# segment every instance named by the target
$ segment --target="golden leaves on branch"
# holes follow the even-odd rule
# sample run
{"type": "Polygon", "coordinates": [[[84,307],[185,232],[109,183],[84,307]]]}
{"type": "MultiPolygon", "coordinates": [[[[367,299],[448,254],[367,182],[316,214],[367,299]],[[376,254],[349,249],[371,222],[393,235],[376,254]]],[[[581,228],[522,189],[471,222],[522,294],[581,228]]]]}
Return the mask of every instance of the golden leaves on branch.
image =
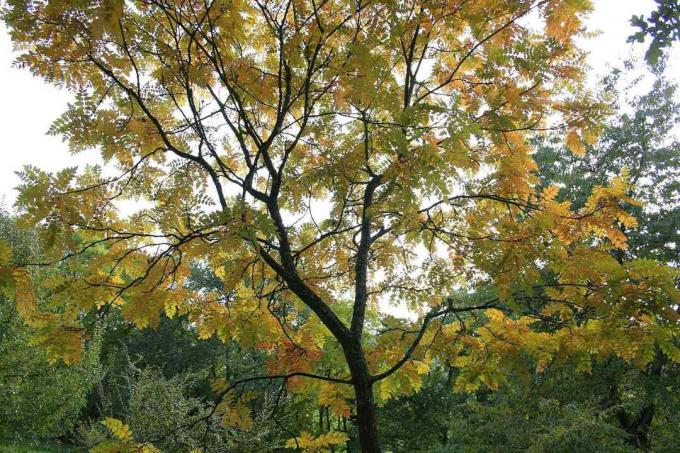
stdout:
{"type": "Polygon", "coordinates": [[[349,439],[346,433],[342,432],[332,431],[322,434],[316,437],[306,431],[302,431],[298,437],[290,439],[286,442],[286,447],[294,449],[299,449],[305,452],[314,453],[325,453],[330,452],[332,447],[344,445],[349,439]]]}
{"type": "Polygon", "coordinates": [[[22,318],[33,330],[31,340],[31,344],[44,348],[47,353],[49,362],[54,363],[60,359],[67,364],[73,364],[80,361],[83,347],[84,332],[68,311],[44,311],[39,309],[34,290],[31,272],[24,268],[14,268],[11,273],[11,277],[15,291],[12,295],[15,299],[17,311],[22,318]]]}
{"type": "Polygon", "coordinates": [[[251,409],[248,405],[248,400],[253,398],[253,395],[247,393],[237,396],[230,394],[223,398],[220,402],[217,407],[216,413],[221,416],[223,426],[238,429],[244,431],[250,431],[253,427],[253,420],[251,416],[251,409]]]}
{"type": "MultiPolygon", "coordinates": [[[[270,258],[294,273],[342,323],[349,324],[360,225],[366,217],[371,235],[369,301],[392,297],[422,316],[417,321],[395,320],[368,306],[365,350],[372,374],[389,369],[407,354],[430,307],[445,307],[451,293],[471,294],[478,284],[492,285],[499,309],[433,320],[409,361],[377,385],[380,401],[418,391],[424,375],[438,362],[460,368],[456,389],[498,388],[507,378],[565,362],[587,372],[592,359],[614,355],[642,365],[648,363],[654,344],[677,359],[677,291],[672,284],[675,274],[663,266],[642,260],[621,264],[609,252],[628,246],[624,231],[637,225],[625,208],[630,200],[626,173],[595,189],[583,209],[574,210],[554,186],[541,190],[529,137],[556,118],[566,130],[566,146],[580,157],[595,140],[604,108],[582,89],[583,64],[575,44],[589,0],[509,1],[500,0],[419,2],[416,8],[402,2],[313,2],[297,0],[284,12],[243,0],[216,0],[208,11],[202,2],[129,3],[109,0],[82,5],[69,1],[13,2],[7,17],[23,63],[37,74],[79,93],[75,101],[51,129],[68,140],[74,152],[94,148],[125,177],[109,182],[100,167],[49,174],[33,168],[25,168],[18,204],[27,225],[37,228],[46,255],[65,271],[34,286],[28,273],[12,269],[8,248],[0,242],[0,281],[15,285],[19,310],[37,329],[36,341],[69,362],[77,361],[83,338],[80,323],[85,315],[115,309],[138,328],[156,328],[162,316],[186,315],[201,339],[216,337],[262,353],[271,376],[302,372],[344,376],[348,368],[340,346],[308,305],[294,295],[270,258]],[[221,281],[221,288],[193,288],[191,265],[204,266],[221,281]],[[125,220],[117,214],[113,200],[145,200],[151,205],[125,220]],[[534,31],[521,23],[533,4],[546,29],[534,31]],[[363,202],[368,180],[379,181],[370,203],[363,202]],[[35,286],[49,292],[45,306],[33,293],[35,286]],[[272,217],[277,208],[283,213],[284,235],[272,217]],[[377,335],[381,320],[394,329],[377,335]],[[211,198],[224,187],[220,206],[211,198]]],[[[289,391],[310,393],[340,417],[349,415],[352,388],[332,383],[306,385],[299,376],[286,380],[289,391]]],[[[229,398],[219,408],[228,427],[248,430],[252,424],[246,401],[229,398]]],[[[319,452],[346,441],[342,434],[301,435],[288,446],[319,452]]],[[[116,438],[111,451],[122,451],[134,440],[123,424],[111,421],[107,425],[116,438]]]]}
{"type": "Polygon", "coordinates": [[[586,150],[584,146],[581,138],[576,131],[572,130],[567,134],[566,141],[566,146],[571,152],[577,156],[581,157],[585,156],[586,150]]]}
{"type": "Polygon", "coordinates": [[[102,422],[117,439],[124,442],[129,442],[133,440],[132,433],[128,426],[124,424],[119,420],[111,418],[106,418],[102,422]]]}
{"type": "Polygon", "coordinates": [[[354,398],[354,392],[351,386],[328,382],[321,382],[320,387],[318,401],[321,406],[325,406],[330,408],[333,414],[339,417],[349,418],[351,411],[351,402],[354,398]]]}
{"type": "Polygon", "coordinates": [[[105,440],[99,443],[90,450],[90,453],[131,453],[135,452],[142,453],[160,453],[160,450],[149,443],[139,443],[134,440],[133,434],[128,425],[117,419],[108,417],[101,422],[108,430],[111,434],[111,439],[105,440]]]}
{"type": "Polygon", "coordinates": [[[545,5],[546,17],[546,33],[551,37],[555,39],[562,44],[567,44],[572,37],[581,30],[582,17],[582,13],[591,9],[592,5],[590,0],[551,0],[545,5]]]}

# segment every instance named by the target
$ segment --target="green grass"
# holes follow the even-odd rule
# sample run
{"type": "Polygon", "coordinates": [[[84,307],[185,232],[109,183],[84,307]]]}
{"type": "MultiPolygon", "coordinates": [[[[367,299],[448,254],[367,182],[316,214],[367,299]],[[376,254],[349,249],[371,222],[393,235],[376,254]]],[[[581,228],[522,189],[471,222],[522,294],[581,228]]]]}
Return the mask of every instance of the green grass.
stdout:
{"type": "Polygon", "coordinates": [[[0,447],[0,453],[80,453],[82,450],[71,447],[55,444],[2,444],[0,447]]]}

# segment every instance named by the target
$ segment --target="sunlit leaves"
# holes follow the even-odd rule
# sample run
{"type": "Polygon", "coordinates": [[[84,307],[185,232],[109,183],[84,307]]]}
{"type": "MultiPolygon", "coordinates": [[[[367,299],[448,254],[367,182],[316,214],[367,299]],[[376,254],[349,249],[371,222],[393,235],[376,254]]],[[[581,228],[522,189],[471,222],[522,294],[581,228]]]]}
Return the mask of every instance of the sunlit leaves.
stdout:
{"type": "Polygon", "coordinates": [[[546,31],[548,35],[563,43],[579,30],[582,22],[576,13],[592,7],[590,0],[569,0],[567,1],[548,1],[546,7],[546,31]]]}
{"type": "Polygon", "coordinates": [[[101,422],[111,433],[112,439],[101,442],[88,451],[92,453],[130,453],[134,452],[147,453],[159,453],[159,450],[149,443],[137,443],[134,441],[133,434],[129,427],[118,419],[110,418],[106,418],[101,422]]]}
{"type": "Polygon", "coordinates": [[[576,156],[583,157],[586,151],[581,138],[576,131],[571,131],[567,134],[566,145],[569,150],[573,152],[576,156]]]}
{"type": "MultiPolygon", "coordinates": [[[[673,272],[649,262],[620,263],[610,252],[627,248],[626,230],[636,227],[636,220],[623,208],[632,201],[626,172],[595,189],[582,207],[561,200],[559,186],[541,188],[530,137],[547,129],[565,130],[567,148],[580,157],[595,139],[605,107],[583,88],[584,56],[575,44],[589,0],[508,0],[405,2],[216,1],[211,3],[94,1],[90,2],[11,0],[3,15],[21,52],[20,62],[39,75],[78,94],[51,131],[64,137],[74,151],[99,150],[104,165],[51,173],[26,167],[18,203],[24,223],[37,229],[49,264],[63,268],[63,278],[46,281],[50,309],[31,310],[30,283],[20,275],[17,298],[53,355],[75,360],[87,316],[98,318],[115,309],[138,328],[156,328],[162,315],[187,315],[200,338],[217,337],[263,354],[268,373],[293,393],[308,393],[339,416],[350,416],[352,393],[336,385],[307,385],[300,374],[349,377],[348,356],[385,378],[375,385],[380,401],[416,391],[434,361],[460,368],[455,388],[500,387],[509,377],[567,362],[587,371],[591,358],[615,355],[644,366],[656,343],[671,351],[677,328],[672,316],[673,272]],[[206,267],[223,287],[207,289],[192,284],[192,266],[206,267]],[[411,320],[385,316],[381,308],[388,301],[410,309],[411,320]],[[119,201],[140,203],[133,215],[119,215],[119,201]]],[[[250,425],[247,402],[229,395],[219,407],[227,425],[245,431],[250,425]]],[[[295,440],[295,447],[318,452],[345,440],[332,433],[319,437],[304,434],[295,440]]]]}
{"type": "Polygon", "coordinates": [[[344,445],[348,438],[346,433],[340,432],[332,431],[316,437],[307,432],[302,432],[299,437],[294,438],[287,441],[286,446],[289,448],[296,448],[306,452],[315,453],[323,453],[331,451],[331,447],[344,445]]]}
{"type": "Polygon", "coordinates": [[[351,409],[350,400],[352,400],[354,396],[351,387],[335,383],[321,382],[318,400],[320,405],[329,407],[336,416],[343,417],[349,417],[351,413],[351,409]]]}
{"type": "Polygon", "coordinates": [[[230,395],[221,401],[217,408],[216,412],[221,416],[223,426],[234,428],[245,431],[252,429],[253,423],[251,416],[251,411],[247,404],[248,396],[234,397],[230,395]]]}

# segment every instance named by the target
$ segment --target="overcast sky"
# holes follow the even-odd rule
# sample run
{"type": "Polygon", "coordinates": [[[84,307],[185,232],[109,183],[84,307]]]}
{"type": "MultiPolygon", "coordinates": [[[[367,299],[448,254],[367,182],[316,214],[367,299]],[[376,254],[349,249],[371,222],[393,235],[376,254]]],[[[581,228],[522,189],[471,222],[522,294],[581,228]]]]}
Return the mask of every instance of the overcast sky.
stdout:
{"type": "MultiPolygon", "coordinates": [[[[10,41],[5,28],[0,24],[0,127],[0,204],[10,207],[16,196],[15,188],[20,182],[15,172],[26,164],[32,164],[49,171],[97,160],[95,151],[75,156],[69,154],[66,144],[58,137],[44,135],[52,122],[63,112],[69,98],[68,94],[44,83],[26,71],[12,68],[13,55],[10,41]]],[[[608,72],[607,68],[617,64],[633,52],[640,56],[644,49],[641,45],[633,46],[626,43],[626,38],[633,32],[628,20],[634,14],[648,14],[654,7],[654,0],[594,0],[595,10],[591,15],[587,24],[589,30],[601,30],[600,35],[581,44],[590,52],[589,61],[594,70],[591,74],[591,80],[597,80],[596,76],[608,72]]],[[[680,51],[676,47],[671,55],[671,65],[680,83],[680,51]]]]}

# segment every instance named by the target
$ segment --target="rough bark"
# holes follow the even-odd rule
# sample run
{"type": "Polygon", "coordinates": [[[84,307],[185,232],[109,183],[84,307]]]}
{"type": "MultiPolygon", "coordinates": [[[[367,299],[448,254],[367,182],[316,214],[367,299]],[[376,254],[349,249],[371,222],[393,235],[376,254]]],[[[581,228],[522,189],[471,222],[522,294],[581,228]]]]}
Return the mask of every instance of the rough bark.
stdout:
{"type": "Polygon", "coordinates": [[[377,409],[375,403],[373,395],[373,381],[370,375],[365,357],[359,344],[355,343],[351,349],[345,351],[345,355],[352,375],[352,381],[355,392],[355,401],[357,416],[356,420],[359,436],[359,441],[362,453],[380,453],[381,451],[378,433],[377,409]]]}
{"type": "Polygon", "coordinates": [[[361,449],[362,453],[380,453],[381,451],[378,434],[377,415],[376,407],[373,397],[373,390],[372,383],[368,382],[355,382],[354,386],[355,390],[356,398],[357,422],[361,449]]]}

